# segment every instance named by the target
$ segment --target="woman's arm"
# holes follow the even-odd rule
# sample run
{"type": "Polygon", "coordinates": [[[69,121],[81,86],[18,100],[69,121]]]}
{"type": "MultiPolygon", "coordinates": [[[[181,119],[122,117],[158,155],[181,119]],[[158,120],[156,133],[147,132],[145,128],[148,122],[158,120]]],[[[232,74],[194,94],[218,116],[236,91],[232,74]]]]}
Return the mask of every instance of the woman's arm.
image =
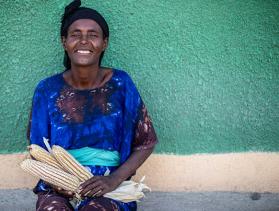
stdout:
{"type": "Polygon", "coordinates": [[[145,149],[132,152],[132,153],[126,162],[125,162],[116,170],[110,175],[108,176],[95,176],[91,178],[82,184],[81,183],[80,189],[80,193],[82,196],[86,196],[90,197],[95,196],[100,196],[112,191],[116,189],[119,185],[133,174],[144,162],[150,155],[153,151],[154,147],[150,149],[145,149]]]}
{"type": "Polygon", "coordinates": [[[114,178],[118,180],[119,184],[125,180],[129,177],[136,172],[136,171],[144,162],[150,155],[153,151],[154,148],[150,148],[152,149],[146,149],[135,151],[131,154],[127,161],[121,165],[118,169],[111,174],[112,176],[113,174],[114,178]]]}

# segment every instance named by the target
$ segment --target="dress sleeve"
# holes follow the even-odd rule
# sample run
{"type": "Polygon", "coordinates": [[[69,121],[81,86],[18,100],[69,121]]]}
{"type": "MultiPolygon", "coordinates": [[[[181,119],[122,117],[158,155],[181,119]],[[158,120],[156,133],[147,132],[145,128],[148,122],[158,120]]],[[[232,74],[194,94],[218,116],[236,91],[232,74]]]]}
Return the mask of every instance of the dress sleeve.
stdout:
{"type": "Polygon", "coordinates": [[[157,138],[151,119],[143,102],[142,101],[138,109],[138,115],[136,123],[135,136],[132,145],[132,150],[135,151],[140,150],[153,148],[157,143],[158,142],[157,138]]]}
{"type": "MultiPolygon", "coordinates": [[[[32,107],[29,120],[29,124],[27,137],[29,138],[30,144],[36,144],[42,147],[47,150],[47,149],[43,141],[43,137],[44,137],[50,140],[50,124],[48,112],[48,100],[47,96],[45,92],[46,88],[43,81],[41,81],[37,86],[34,93],[32,103],[32,107]]],[[[40,179],[37,184],[33,189],[33,192],[36,194],[43,191],[50,191],[51,187],[47,185],[44,181],[40,179]]]]}
{"type": "Polygon", "coordinates": [[[133,136],[132,137],[131,150],[134,151],[153,148],[158,142],[158,141],[152,122],[150,117],[148,114],[147,109],[135,85],[130,77],[128,75],[126,90],[126,103],[125,107],[130,111],[131,118],[133,123],[133,127],[132,127],[134,131],[132,132],[133,136]]]}
{"type": "Polygon", "coordinates": [[[45,89],[43,84],[41,81],[36,88],[33,96],[32,107],[31,113],[29,121],[29,130],[30,130],[29,134],[30,144],[36,144],[46,149],[45,145],[43,141],[43,137],[50,139],[49,128],[49,121],[48,108],[47,97],[45,93],[45,89]]]}

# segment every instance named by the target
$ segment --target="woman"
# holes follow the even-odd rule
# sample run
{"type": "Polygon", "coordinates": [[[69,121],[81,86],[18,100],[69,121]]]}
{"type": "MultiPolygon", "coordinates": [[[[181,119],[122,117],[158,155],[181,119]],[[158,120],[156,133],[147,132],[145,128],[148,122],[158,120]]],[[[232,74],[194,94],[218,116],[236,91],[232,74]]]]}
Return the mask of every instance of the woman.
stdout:
{"type": "MultiPolygon", "coordinates": [[[[46,148],[43,142],[43,137],[48,138],[51,145],[60,145],[73,155],[80,163],[88,168],[95,176],[84,183],[80,186],[80,193],[85,199],[75,210],[137,210],[136,202],[125,203],[103,197],[104,194],[113,190],[123,181],[129,179],[135,174],[136,170],[147,158],[152,152],[157,140],[156,135],[144,104],[133,82],[127,73],[123,71],[100,66],[104,52],[108,45],[109,33],[109,28],[104,18],[95,10],[88,8],[80,7],[80,1],[74,1],[65,8],[61,26],[61,39],[65,52],[64,65],[67,69],[63,72],[42,80],[37,86],[34,94],[30,122],[30,143],[39,145],[46,148]],[[107,172],[111,173],[107,176],[103,176],[107,172]]],[[[49,185],[40,180],[34,190],[38,195],[36,210],[74,210],[69,201],[73,194],[49,185]]]]}

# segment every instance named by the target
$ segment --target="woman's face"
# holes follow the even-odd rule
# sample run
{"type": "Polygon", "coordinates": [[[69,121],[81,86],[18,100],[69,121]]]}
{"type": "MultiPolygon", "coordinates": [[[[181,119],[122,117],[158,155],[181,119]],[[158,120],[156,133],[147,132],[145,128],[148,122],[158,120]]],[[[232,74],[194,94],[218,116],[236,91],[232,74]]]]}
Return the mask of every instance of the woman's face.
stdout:
{"type": "Polygon", "coordinates": [[[62,37],[62,41],[64,49],[66,50],[71,61],[71,65],[78,66],[91,66],[99,63],[99,59],[101,54],[106,48],[108,43],[108,39],[103,37],[103,33],[101,27],[94,21],[90,19],[79,19],[71,24],[70,28],[69,26],[67,37],[62,37]]]}

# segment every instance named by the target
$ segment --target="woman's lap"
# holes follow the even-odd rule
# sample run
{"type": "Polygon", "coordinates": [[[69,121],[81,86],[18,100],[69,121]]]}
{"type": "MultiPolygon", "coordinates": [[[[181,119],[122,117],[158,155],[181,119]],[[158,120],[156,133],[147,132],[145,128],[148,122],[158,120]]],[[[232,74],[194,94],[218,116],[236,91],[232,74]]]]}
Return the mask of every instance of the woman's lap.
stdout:
{"type": "Polygon", "coordinates": [[[45,192],[41,192],[36,195],[38,195],[38,199],[36,205],[36,211],[72,211],[74,210],[70,203],[69,203],[68,199],[60,195],[53,192],[43,193],[45,192]]]}
{"type": "Polygon", "coordinates": [[[100,197],[92,200],[85,205],[80,209],[78,210],[82,211],[101,210],[115,211],[119,211],[118,205],[112,200],[109,199],[104,197],[100,197]]]}
{"type": "MultiPolygon", "coordinates": [[[[38,198],[36,206],[36,211],[74,211],[74,209],[70,203],[69,203],[68,199],[54,192],[41,192],[37,194],[38,198]]],[[[79,208],[80,211],[85,211],[104,210],[109,211],[130,210],[136,210],[136,203],[134,208],[130,209],[128,205],[123,207],[123,202],[120,206],[115,200],[112,200],[108,198],[103,197],[99,197],[91,200],[87,200],[87,201],[84,205],[79,208]]]]}

